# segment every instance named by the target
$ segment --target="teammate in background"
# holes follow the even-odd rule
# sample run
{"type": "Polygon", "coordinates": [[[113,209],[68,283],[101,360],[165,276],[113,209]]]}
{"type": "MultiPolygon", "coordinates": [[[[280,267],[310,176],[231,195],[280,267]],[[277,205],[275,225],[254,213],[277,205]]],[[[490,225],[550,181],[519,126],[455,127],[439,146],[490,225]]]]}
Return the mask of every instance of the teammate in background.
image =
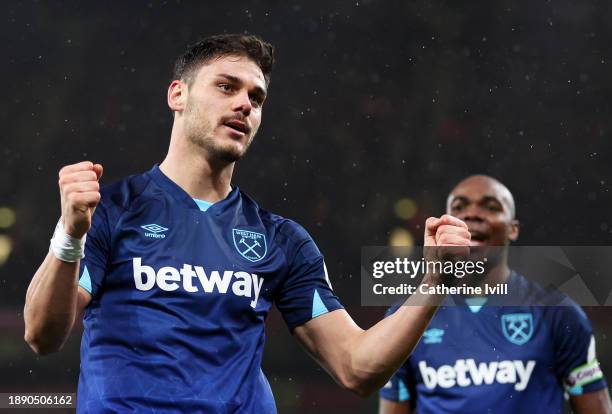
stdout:
{"type": "MultiPolygon", "coordinates": [[[[235,163],[245,154],[259,127],[273,63],[273,46],[252,35],[224,35],[209,37],[190,47],[179,59],[166,98],[174,117],[168,154],[161,165],[99,190],[102,165],[82,162],[62,168],[59,173],[62,215],[54,234],[50,251],[30,283],[25,304],[26,341],[38,355],[60,350],[78,318],[85,316],[77,406],[80,413],[137,412],[224,413],[276,413],[272,390],[260,368],[264,341],[264,319],[275,302],[291,331],[307,350],[342,386],[364,396],[378,390],[405,361],[442,300],[432,296],[421,301],[425,306],[406,307],[367,330],[360,329],[345,311],[332,291],[321,252],[304,229],[292,221],[267,212],[231,183],[235,163]]],[[[425,234],[428,245],[460,246],[466,253],[469,249],[469,232],[463,222],[448,215],[427,220],[425,234]]],[[[437,283],[437,275],[427,275],[429,284],[437,283]]]]}
{"type": "MultiPolygon", "coordinates": [[[[595,343],[590,323],[580,307],[573,302],[557,307],[513,306],[496,306],[496,297],[447,297],[447,301],[454,300],[457,306],[442,304],[410,357],[380,392],[380,414],[435,413],[562,413],[564,391],[569,394],[574,411],[579,414],[612,413],[612,406],[605,381],[595,354],[595,343]]],[[[503,246],[499,261],[489,268],[486,277],[488,283],[508,283],[510,291],[534,293],[539,288],[509,268],[507,262],[508,244],[518,238],[519,224],[515,217],[515,206],[512,194],[502,183],[488,176],[476,175],[464,179],[450,193],[447,203],[447,212],[465,222],[471,234],[472,246],[503,246]]]]}

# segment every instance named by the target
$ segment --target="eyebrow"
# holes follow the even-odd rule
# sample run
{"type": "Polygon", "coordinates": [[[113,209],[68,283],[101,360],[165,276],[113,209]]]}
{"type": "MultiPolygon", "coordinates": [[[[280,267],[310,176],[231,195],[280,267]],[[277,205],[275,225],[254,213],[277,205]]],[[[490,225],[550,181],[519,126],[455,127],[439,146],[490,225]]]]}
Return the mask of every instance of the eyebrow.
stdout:
{"type": "MultiPolygon", "coordinates": [[[[488,196],[484,196],[477,202],[481,203],[485,203],[490,201],[494,201],[499,204],[503,207],[504,203],[496,197],[494,196],[486,195],[488,196]]],[[[451,202],[451,205],[455,203],[455,201],[469,202],[470,201],[467,197],[463,196],[455,196],[451,202]]]]}
{"type": "Polygon", "coordinates": [[[458,201],[466,202],[470,201],[464,196],[453,196],[451,200],[450,199],[450,204],[453,204],[458,201]]]}
{"type": "Polygon", "coordinates": [[[496,197],[492,196],[484,196],[483,198],[482,196],[481,202],[486,202],[493,201],[499,204],[500,206],[505,207],[504,204],[501,200],[496,197]]]}
{"type": "MultiPolygon", "coordinates": [[[[238,84],[243,84],[243,80],[238,77],[231,75],[221,73],[223,74],[219,74],[216,76],[224,78],[233,83],[238,84]]],[[[263,88],[257,85],[255,85],[254,89],[256,94],[262,98],[262,99],[266,97],[267,95],[267,91],[263,88]]]]}

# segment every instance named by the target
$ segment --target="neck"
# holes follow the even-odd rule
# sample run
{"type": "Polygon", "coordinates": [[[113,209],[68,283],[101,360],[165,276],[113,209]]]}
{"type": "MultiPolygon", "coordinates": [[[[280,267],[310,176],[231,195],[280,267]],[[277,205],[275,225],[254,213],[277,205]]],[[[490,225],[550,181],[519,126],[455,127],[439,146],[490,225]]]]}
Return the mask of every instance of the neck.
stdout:
{"type": "Polygon", "coordinates": [[[179,136],[177,129],[173,128],[168,154],[160,165],[160,170],[192,197],[214,203],[227,197],[231,190],[230,185],[234,167],[234,163],[220,163],[216,165],[208,159],[203,149],[192,144],[183,136],[179,136]]]}
{"type": "MultiPolygon", "coordinates": [[[[481,287],[483,292],[485,291],[485,285],[494,286],[502,283],[506,283],[510,276],[510,268],[508,267],[507,256],[507,249],[502,254],[499,261],[489,268],[488,267],[485,276],[475,285],[481,287]]],[[[481,295],[467,295],[470,296],[488,296],[483,294],[481,295]]]]}
{"type": "Polygon", "coordinates": [[[484,286],[485,283],[491,285],[496,285],[501,283],[505,283],[508,279],[510,275],[510,270],[507,264],[507,260],[502,260],[490,269],[487,273],[484,279],[480,285],[484,286]]]}

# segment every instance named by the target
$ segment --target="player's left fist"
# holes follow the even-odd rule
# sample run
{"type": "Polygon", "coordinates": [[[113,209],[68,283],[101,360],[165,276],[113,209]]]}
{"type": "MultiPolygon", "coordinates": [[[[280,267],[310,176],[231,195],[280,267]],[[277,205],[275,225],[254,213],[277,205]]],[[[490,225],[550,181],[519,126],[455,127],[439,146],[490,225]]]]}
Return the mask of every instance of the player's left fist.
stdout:
{"type": "Polygon", "coordinates": [[[425,223],[424,246],[430,248],[434,247],[435,254],[439,258],[458,257],[465,257],[469,255],[470,249],[470,242],[471,236],[467,225],[461,220],[450,215],[444,214],[440,218],[432,217],[428,218],[425,223]]]}

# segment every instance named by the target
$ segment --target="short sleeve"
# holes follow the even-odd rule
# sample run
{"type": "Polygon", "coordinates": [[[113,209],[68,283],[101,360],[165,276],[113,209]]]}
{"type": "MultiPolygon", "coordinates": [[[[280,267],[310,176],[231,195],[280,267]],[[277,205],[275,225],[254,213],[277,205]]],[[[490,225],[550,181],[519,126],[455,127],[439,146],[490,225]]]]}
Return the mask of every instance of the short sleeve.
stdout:
{"type": "Polygon", "coordinates": [[[387,400],[397,402],[405,402],[410,401],[411,396],[408,387],[410,383],[410,367],[407,361],[391,378],[379,392],[380,397],[387,400]]]}
{"type": "Polygon", "coordinates": [[[313,240],[304,229],[294,224],[293,239],[298,241],[290,243],[296,246],[288,249],[287,275],[275,298],[276,304],[290,330],[326,313],[343,308],[333,291],[329,279],[323,257],[313,240]]]}
{"type": "MultiPolygon", "coordinates": [[[[411,400],[410,386],[414,383],[410,364],[408,359],[393,375],[383,388],[380,389],[379,394],[383,399],[395,402],[407,402],[411,400]]],[[[399,305],[395,305],[387,310],[385,317],[389,316],[399,309],[399,305]]]]}
{"type": "Polygon", "coordinates": [[[80,261],[79,282],[79,286],[89,292],[94,299],[98,298],[106,271],[110,248],[110,233],[106,210],[101,202],[97,207],[92,218],[92,226],[88,232],[85,247],[85,257],[80,261]]]}
{"type": "Polygon", "coordinates": [[[580,307],[574,304],[570,306],[563,306],[554,309],[554,341],[556,362],[555,367],[557,376],[562,383],[566,391],[571,395],[579,395],[604,389],[607,385],[598,361],[596,353],[596,346],[590,322],[580,307]]]}

